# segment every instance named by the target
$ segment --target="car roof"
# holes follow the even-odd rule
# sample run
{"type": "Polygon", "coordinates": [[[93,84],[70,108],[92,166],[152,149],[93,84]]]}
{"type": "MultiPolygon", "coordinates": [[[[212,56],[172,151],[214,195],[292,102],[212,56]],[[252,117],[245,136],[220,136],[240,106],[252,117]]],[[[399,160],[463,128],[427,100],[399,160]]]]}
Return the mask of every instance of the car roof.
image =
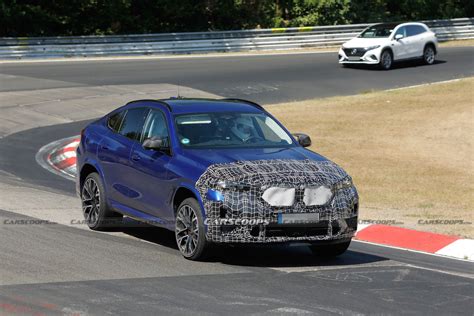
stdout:
{"type": "Polygon", "coordinates": [[[265,110],[259,105],[250,101],[237,99],[211,99],[189,98],[183,98],[176,98],[153,100],[138,100],[127,103],[130,105],[137,106],[142,106],[144,105],[153,107],[159,105],[167,107],[169,111],[175,114],[197,113],[216,112],[251,112],[260,113],[265,110]]]}
{"type": "Polygon", "coordinates": [[[394,28],[403,23],[377,23],[372,25],[369,27],[373,27],[375,26],[380,27],[378,26],[382,27],[385,27],[393,29],[394,28]]]}
{"type": "Polygon", "coordinates": [[[371,25],[371,27],[375,26],[379,26],[388,27],[393,29],[399,26],[416,25],[418,25],[426,27],[426,24],[418,22],[391,22],[387,23],[378,23],[371,25]]]}

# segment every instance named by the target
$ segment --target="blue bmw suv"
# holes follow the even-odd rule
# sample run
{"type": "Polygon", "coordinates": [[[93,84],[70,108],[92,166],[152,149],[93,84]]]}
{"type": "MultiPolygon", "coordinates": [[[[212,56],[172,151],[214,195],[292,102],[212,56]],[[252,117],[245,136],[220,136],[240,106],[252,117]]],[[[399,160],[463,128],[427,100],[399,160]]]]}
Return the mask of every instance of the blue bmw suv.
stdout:
{"type": "Polygon", "coordinates": [[[81,140],[77,150],[77,192],[81,199],[84,216],[89,227],[94,230],[102,230],[126,216],[174,231],[178,248],[185,258],[193,260],[203,259],[212,243],[307,243],[316,254],[326,256],[338,256],[346,250],[357,229],[358,195],[351,178],[342,168],[320,155],[305,148],[311,145],[311,139],[305,134],[290,134],[275,118],[256,103],[237,99],[194,99],[173,98],[164,100],[141,100],[130,102],[87,126],[81,133],[81,140]]]}

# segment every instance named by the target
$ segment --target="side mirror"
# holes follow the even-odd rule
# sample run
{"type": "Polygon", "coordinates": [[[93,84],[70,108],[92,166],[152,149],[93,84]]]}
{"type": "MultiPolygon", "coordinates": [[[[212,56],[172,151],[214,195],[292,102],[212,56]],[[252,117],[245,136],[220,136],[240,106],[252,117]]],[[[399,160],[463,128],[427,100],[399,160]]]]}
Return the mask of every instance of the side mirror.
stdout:
{"type": "Polygon", "coordinates": [[[308,135],[301,133],[295,133],[293,134],[292,134],[296,139],[301,146],[303,147],[307,147],[311,146],[312,142],[310,137],[308,135]]]}
{"type": "Polygon", "coordinates": [[[395,36],[395,40],[397,40],[397,41],[405,37],[401,34],[396,34],[395,36]]]}
{"type": "Polygon", "coordinates": [[[168,151],[169,147],[167,138],[152,137],[145,140],[144,141],[142,146],[146,149],[160,151],[168,151]]]}

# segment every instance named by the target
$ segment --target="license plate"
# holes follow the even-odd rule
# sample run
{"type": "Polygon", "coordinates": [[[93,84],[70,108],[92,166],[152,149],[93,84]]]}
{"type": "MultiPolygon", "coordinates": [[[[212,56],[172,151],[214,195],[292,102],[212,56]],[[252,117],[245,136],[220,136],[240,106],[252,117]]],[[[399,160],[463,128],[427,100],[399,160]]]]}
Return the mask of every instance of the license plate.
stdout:
{"type": "Polygon", "coordinates": [[[319,222],[319,213],[314,213],[292,214],[285,214],[279,213],[278,216],[278,224],[303,224],[314,223],[319,222]]]}
{"type": "Polygon", "coordinates": [[[349,56],[348,59],[350,61],[360,61],[361,58],[359,57],[353,57],[349,56]]]}

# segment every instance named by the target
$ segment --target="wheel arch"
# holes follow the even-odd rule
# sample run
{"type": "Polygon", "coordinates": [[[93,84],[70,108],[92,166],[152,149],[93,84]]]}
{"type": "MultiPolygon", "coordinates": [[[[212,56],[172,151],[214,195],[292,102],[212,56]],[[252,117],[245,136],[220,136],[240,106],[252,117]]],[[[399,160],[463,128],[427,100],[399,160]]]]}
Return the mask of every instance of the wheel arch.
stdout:
{"type": "Polygon", "coordinates": [[[437,49],[435,43],[431,41],[430,41],[426,43],[425,42],[424,49],[428,46],[432,46],[434,50],[436,56],[437,53],[437,49]]]}
{"type": "Polygon", "coordinates": [[[177,211],[178,208],[182,201],[183,201],[187,198],[195,198],[198,202],[201,208],[201,212],[204,218],[205,218],[205,212],[203,202],[198,191],[193,187],[189,185],[185,184],[180,184],[182,185],[178,186],[173,195],[172,202],[172,206],[174,215],[176,215],[177,211]]]}
{"type": "Polygon", "coordinates": [[[78,182],[79,184],[79,189],[81,189],[84,182],[84,181],[88,175],[94,172],[98,173],[101,179],[105,186],[104,178],[102,173],[97,165],[92,162],[86,162],[81,168],[81,169],[78,174],[79,176],[78,182]]]}
{"type": "Polygon", "coordinates": [[[395,58],[392,48],[390,46],[386,46],[382,48],[380,52],[380,57],[385,50],[389,51],[392,56],[393,61],[395,58]]]}

